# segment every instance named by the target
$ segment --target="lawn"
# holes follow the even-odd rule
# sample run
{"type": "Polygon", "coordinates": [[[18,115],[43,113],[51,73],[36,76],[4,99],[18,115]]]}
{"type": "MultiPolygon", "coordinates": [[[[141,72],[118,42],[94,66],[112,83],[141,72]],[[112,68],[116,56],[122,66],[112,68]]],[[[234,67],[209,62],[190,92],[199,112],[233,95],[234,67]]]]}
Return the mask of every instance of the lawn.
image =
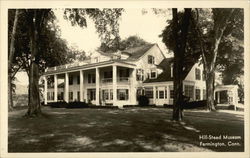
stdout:
{"type": "Polygon", "coordinates": [[[228,111],[209,112],[203,111],[185,111],[184,121],[181,123],[174,122],[170,120],[172,112],[172,109],[160,108],[136,108],[114,109],[93,109],[89,108],[81,109],[68,109],[43,107],[42,111],[46,114],[45,117],[33,118],[27,118],[21,117],[26,113],[26,109],[14,111],[9,113],[8,152],[145,152],[184,152],[217,151],[244,151],[244,120],[242,112],[231,113],[228,111]],[[223,136],[227,135],[232,136],[240,136],[242,139],[220,140],[198,139],[202,135],[223,136]],[[208,142],[213,143],[224,143],[224,146],[199,145],[201,141],[204,143],[208,142]],[[238,145],[230,146],[227,144],[229,141],[236,142],[238,145]]]}

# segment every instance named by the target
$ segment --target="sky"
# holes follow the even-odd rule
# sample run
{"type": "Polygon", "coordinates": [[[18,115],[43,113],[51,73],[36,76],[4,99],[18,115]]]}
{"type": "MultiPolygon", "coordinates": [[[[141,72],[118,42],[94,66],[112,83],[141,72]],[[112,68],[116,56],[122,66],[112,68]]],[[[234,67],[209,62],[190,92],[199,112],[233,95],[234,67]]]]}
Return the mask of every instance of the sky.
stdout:
{"type": "MultiPolygon", "coordinates": [[[[165,46],[162,42],[159,36],[165,27],[167,23],[165,22],[171,17],[168,15],[155,15],[149,8],[147,14],[142,15],[142,8],[136,9],[126,9],[125,7],[125,12],[123,12],[120,21],[120,34],[121,40],[133,35],[136,35],[145,40],[151,43],[158,43],[159,47],[165,52],[167,51],[165,46]]],[[[77,48],[86,52],[90,52],[96,50],[101,44],[97,34],[95,28],[93,21],[87,18],[87,22],[88,28],[81,28],[77,26],[71,26],[71,23],[63,18],[63,9],[57,9],[54,11],[58,20],[58,24],[61,30],[61,38],[66,39],[69,45],[77,48]]]]}
{"type": "MultiPolygon", "coordinates": [[[[147,14],[142,15],[142,8],[136,9],[126,9],[125,7],[125,12],[123,12],[120,22],[120,34],[121,40],[133,35],[136,35],[148,42],[153,43],[157,43],[165,55],[168,56],[166,47],[159,36],[166,25],[166,21],[171,17],[168,15],[156,15],[149,9],[147,14]]],[[[96,50],[101,44],[95,29],[94,23],[91,19],[87,19],[87,23],[88,27],[83,29],[77,26],[72,26],[70,22],[69,22],[63,18],[63,9],[55,9],[54,12],[57,18],[59,26],[61,30],[61,38],[65,39],[68,42],[69,46],[75,47],[86,52],[92,52],[96,50]]],[[[26,72],[20,72],[16,74],[17,79],[16,84],[27,85],[28,83],[28,77],[26,72]]]]}

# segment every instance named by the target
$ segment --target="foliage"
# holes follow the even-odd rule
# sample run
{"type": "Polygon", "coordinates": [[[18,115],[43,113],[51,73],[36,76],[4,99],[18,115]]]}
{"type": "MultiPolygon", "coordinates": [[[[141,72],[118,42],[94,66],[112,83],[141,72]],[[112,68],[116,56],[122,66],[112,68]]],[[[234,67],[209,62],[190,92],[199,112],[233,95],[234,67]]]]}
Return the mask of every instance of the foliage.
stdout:
{"type": "Polygon", "coordinates": [[[120,8],[105,8],[101,9],[97,8],[90,8],[88,9],[65,9],[64,16],[64,18],[70,21],[73,26],[77,25],[81,27],[87,27],[87,20],[86,22],[87,17],[88,17],[94,21],[96,29],[97,34],[98,33],[102,43],[106,45],[104,46],[111,47],[119,47],[120,36],[119,35],[119,23],[120,17],[124,9],[120,8]]]}
{"type": "Polygon", "coordinates": [[[104,43],[103,42],[99,48],[97,48],[101,51],[106,52],[114,52],[118,50],[123,50],[135,47],[142,46],[150,43],[148,42],[136,35],[132,35],[134,36],[129,36],[129,37],[121,41],[119,41],[119,48],[116,47],[118,46],[113,46],[109,47],[104,43]]]}
{"type": "MultiPolygon", "coordinates": [[[[71,52],[67,46],[67,42],[60,38],[60,33],[59,26],[54,23],[55,17],[54,12],[49,11],[45,27],[41,31],[39,39],[39,52],[37,56],[39,59],[39,67],[40,73],[44,71],[47,67],[55,66],[67,63],[72,58],[69,56],[72,56],[71,52]]],[[[14,63],[13,68],[13,73],[21,69],[28,71],[30,64],[30,59],[31,55],[30,48],[29,27],[27,19],[29,15],[27,10],[20,9],[20,19],[18,24],[17,35],[15,46],[15,51],[13,63],[14,63]]],[[[9,31],[13,25],[13,16],[14,10],[9,9],[9,14],[9,31]]],[[[10,30],[9,33],[10,35],[10,30]]]]}
{"type": "MultiPolygon", "coordinates": [[[[243,9],[217,9],[213,8],[211,9],[197,9],[193,10],[192,15],[190,28],[188,33],[187,42],[186,55],[188,55],[184,57],[184,66],[190,65],[190,66],[202,56],[202,62],[203,62],[206,75],[207,90],[211,92],[207,92],[208,104],[211,102],[211,106],[212,104],[213,92],[209,90],[213,88],[214,72],[216,69],[223,73],[223,84],[235,84],[240,77],[243,73],[243,38],[243,9]]],[[[162,33],[163,41],[169,49],[174,50],[174,38],[171,32],[174,30],[171,30],[172,20],[167,21],[169,24],[162,33]]],[[[184,13],[179,13],[177,17],[182,17],[184,13]]]]}
{"type": "MultiPolygon", "coordinates": [[[[184,69],[183,78],[187,75],[194,64],[199,60],[201,52],[199,46],[197,45],[198,41],[198,40],[195,36],[195,34],[194,25],[190,22],[188,29],[186,46],[184,54],[183,65],[184,69]]],[[[162,37],[162,41],[166,46],[166,47],[172,51],[169,52],[173,52],[174,50],[175,43],[175,39],[173,35],[173,20],[169,20],[167,21],[167,25],[165,28],[159,36],[160,37],[162,37]]],[[[179,31],[182,25],[182,18],[184,14],[184,12],[178,12],[178,24],[177,28],[179,31]]]]}

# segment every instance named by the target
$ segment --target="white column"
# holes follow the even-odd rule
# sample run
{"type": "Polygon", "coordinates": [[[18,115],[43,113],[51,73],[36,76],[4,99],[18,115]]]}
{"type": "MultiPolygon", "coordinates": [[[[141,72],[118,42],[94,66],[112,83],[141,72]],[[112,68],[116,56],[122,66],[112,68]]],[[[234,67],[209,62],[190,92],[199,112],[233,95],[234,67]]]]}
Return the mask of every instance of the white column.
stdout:
{"type": "Polygon", "coordinates": [[[58,90],[57,92],[58,88],[57,79],[57,74],[55,74],[54,77],[54,101],[57,102],[58,96],[58,90]]]}
{"type": "Polygon", "coordinates": [[[113,104],[115,107],[117,100],[117,67],[118,66],[114,65],[112,67],[113,72],[112,70],[113,87],[113,104]]]}
{"type": "Polygon", "coordinates": [[[44,76],[44,104],[47,105],[47,78],[48,77],[44,76]]]}
{"type": "Polygon", "coordinates": [[[157,87],[153,86],[153,104],[156,104],[156,88],[157,87]]]}
{"type": "Polygon", "coordinates": [[[80,101],[83,102],[83,70],[80,70],[80,101]]]}
{"type": "Polygon", "coordinates": [[[235,112],[237,110],[238,102],[238,89],[236,88],[235,87],[233,91],[232,89],[233,95],[233,101],[235,106],[234,107],[235,112]]]}
{"type": "Polygon", "coordinates": [[[100,75],[99,68],[96,68],[96,105],[100,105],[100,98],[99,93],[100,95],[99,91],[100,87],[100,75]]]}
{"type": "Polygon", "coordinates": [[[64,99],[68,104],[69,100],[69,75],[66,71],[65,76],[65,83],[64,87],[65,85],[64,95],[64,99]]]}
{"type": "Polygon", "coordinates": [[[168,99],[168,104],[171,104],[170,99],[171,101],[171,99],[170,95],[171,97],[170,92],[170,86],[172,85],[168,85],[167,87],[168,99]]]}
{"type": "Polygon", "coordinates": [[[219,105],[220,101],[220,91],[217,91],[217,102],[219,105]]]}
{"type": "Polygon", "coordinates": [[[130,85],[131,83],[130,90],[130,98],[131,104],[136,104],[136,86],[137,88],[136,83],[136,69],[132,69],[131,79],[130,77],[131,82],[130,85]]]}

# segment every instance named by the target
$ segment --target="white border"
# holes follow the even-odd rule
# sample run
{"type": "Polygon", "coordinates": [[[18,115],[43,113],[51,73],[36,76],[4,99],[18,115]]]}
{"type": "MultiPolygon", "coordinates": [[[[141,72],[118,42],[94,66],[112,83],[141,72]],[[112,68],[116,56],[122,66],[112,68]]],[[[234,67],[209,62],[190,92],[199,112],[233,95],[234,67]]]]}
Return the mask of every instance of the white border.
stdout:
{"type": "Polygon", "coordinates": [[[26,158],[33,157],[81,157],[108,157],[106,158],[117,157],[125,158],[130,157],[148,158],[155,157],[162,158],[167,156],[172,158],[181,157],[191,158],[198,157],[208,157],[219,158],[223,157],[230,158],[249,158],[249,102],[249,83],[250,79],[249,66],[249,60],[250,56],[249,51],[249,11],[250,5],[249,1],[134,1],[128,0],[130,1],[0,1],[1,20],[0,31],[1,38],[0,39],[0,64],[1,62],[0,71],[0,107],[1,113],[0,117],[1,132],[0,157],[22,157],[26,158]],[[7,153],[7,147],[8,127],[7,123],[8,119],[8,106],[7,100],[8,96],[7,85],[7,50],[8,52],[7,43],[7,9],[10,8],[73,8],[71,7],[80,8],[95,8],[99,7],[104,8],[152,8],[170,8],[174,7],[181,8],[213,8],[211,7],[220,8],[244,8],[245,22],[244,28],[245,32],[244,31],[245,42],[244,40],[245,50],[244,66],[245,74],[244,76],[245,92],[245,152],[205,152],[207,153],[199,152],[177,152],[173,153],[165,152],[157,152],[151,153],[147,152],[139,153],[125,153],[119,152],[113,153],[107,152],[109,153],[78,153],[38,153],[34,154],[28,153],[7,153]]]}

